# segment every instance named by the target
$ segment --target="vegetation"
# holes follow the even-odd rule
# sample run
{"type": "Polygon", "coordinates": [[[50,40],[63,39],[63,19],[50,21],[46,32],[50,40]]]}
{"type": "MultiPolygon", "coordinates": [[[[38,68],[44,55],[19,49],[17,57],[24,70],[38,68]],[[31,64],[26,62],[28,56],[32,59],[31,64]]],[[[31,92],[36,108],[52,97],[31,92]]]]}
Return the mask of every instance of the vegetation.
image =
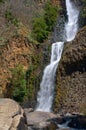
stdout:
{"type": "Polygon", "coordinates": [[[20,64],[15,67],[16,68],[11,69],[11,75],[12,75],[10,79],[9,80],[9,84],[7,86],[7,96],[5,96],[11,98],[20,103],[24,103],[22,102],[29,100],[29,101],[33,101],[35,100],[39,85],[40,81],[40,78],[38,73],[37,75],[37,70],[40,63],[40,56],[39,54],[34,57],[34,55],[30,55],[31,60],[30,64],[31,64],[26,72],[26,69],[25,71],[22,65],[20,64]]]}
{"type": "Polygon", "coordinates": [[[26,79],[26,73],[22,65],[17,65],[14,69],[10,70],[12,71],[12,78],[10,80],[11,96],[14,100],[15,100],[19,102],[23,102],[25,99],[27,95],[26,79]]]}
{"type": "Polygon", "coordinates": [[[40,84],[41,77],[40,70],[37,70],[40,68],[38,67],[42,65],[40,63],[41,55],[39,53],[34,56],[34,55],[29,56],[31,57],[31,59],[32,62],[26,73],[26,77],[28,92],[28,97],[29,101],[34,101],[32,100],[36,99],[36,95],[39,88],[40,84]]]}
{"type": "Polygon", "coordinates": [[[83,4],[82,12],[82,16],[86,18],[86,0],[82,0],[83,4]]]}
{"type": "MultiPolygon", "coordinates": [[[[58,76],[57,81],[56,81],[58,85],[56,86],[55,90],[55,94],[53,108],[54,112],[58,113],[56,112],[58,111],[62,108],[62,104],[63,104],[66,97],[66,90],[67,92],[66,88],[64,92],[64,88],[62,86],[61,82],[60,73],[58,71],[58,76]],[[60,81],[60,82],[59,83],[59,81],[60,81]]],[[[66,82],[64,81],[63,81],[64,83],[66,82]]]]}
{"type": "Polygon", "coordinates": [[[58,13],[58,8],[55,6],[51,4],[53,3],[50,2],[48,2],[45,4],[44,13],[45,11],[44,15],[40,16],[39,17],[34,19],[33,22],[33,37],[39,42],[43,42],[48,36],[49,32],[51,32],[56,21],[56,20],[58,13]]]}
{"type": "Polygon", "coordinates": [[[80,0],[81,4],[79,5],[81,5],[80,16],[80,21],[79,22],[81,23],[79,23],[81,27],[85,25],[86,25],[86,0],[80,0]]]}
{"type": "Polygon", "coordinates": [[[4,0],[0,0],[0,3],[4,3],[4,0]]]}
{"type": "Polygon", "coordinates": [[[47,2],[45,6],[45,11],[44,18],[48,27],[48,31],[52,31],[54,25],[56,21],[58,8],[56,7],[58,6],[53,6],[51,2],[47,2]]]}
{"type": "Polygon", "coordinates": [[[5,14],[5,18],[6,18],[8,22],[10,22],[16,26],[20,25],[19,24],[19,20],[13,16],[11,11],[6,11],[5,14]]]}
{"type": "Polygon", "coordinates": [[[47,25],[43,17],[38,17],[40,18],[36,18],[34,19],[33,28],[33,35],[35,39],[39,42],[43,42],[45,38],[46,39],[48,36],[47,25]]]}
{"type": "Polygon", "coordinates": [[[27,72],[26,77],[27,77],[27,81],[28,93],[28,97],[29,101],[33,100],[35,95],[35,87],[36,77],[37,76],[33,75],[33,66],[30,66],[30,67],[27,72]]]}

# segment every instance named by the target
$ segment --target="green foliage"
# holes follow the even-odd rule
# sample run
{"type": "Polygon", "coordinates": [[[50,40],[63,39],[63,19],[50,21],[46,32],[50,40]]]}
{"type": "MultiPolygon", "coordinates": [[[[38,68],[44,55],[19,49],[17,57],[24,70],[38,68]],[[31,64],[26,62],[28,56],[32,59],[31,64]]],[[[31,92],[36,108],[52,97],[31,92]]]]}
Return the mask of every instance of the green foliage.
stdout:
{"type": "Polygon", "coordinates": [[[83,4],[82,13],[82,17],[86,17],[86,0],[82,0],[83,4]]]}
{"type": "Polygon", "coordinates": [[[53,6],[51,2],[47,2],[45,6],[45,11],[44,18],[46,21],[47,26],[48,24],[48,30],[51,31],[52,31],[54,25],[56,21],[57,15],[57,7],[53,6]]]}
{"type": "Polygon", "coordinates": [[[4,0],[0,0],[0,3],[4,3],[4,0]]]}
{"type": "Polygon", "coordinates": [[[34,19],[33,28],[33,35],[35,39],[39,42],[43,42],[48,36],[47,25],[43,17],[38,17],[40,18],[36,18],[34,19]]]}
{"type": "Polygon", "coordinates": [[[12,92],[11,95],[12,93],[12,98],[17,101],[19,102],[23,102],[24,101],[26,96],[27,96],[26,80],[26,74],[25,70],[24,70],[22,65],[20,65],[16,66],[13,70],[12,68],[12,78],[10,79],[12,92]]]}
{"type": "Polygon", "coordinates": [[[28,69],[26,75],[27,84],[28,92],[28,97],[29,101],[34,100],[36,96],[38,89],[40,81],[39,82],[40,78],[37,73],[38,66],[40,65],[40,55],[39,58],[36,54],[35,56],[31,56],[32,60],[32,64],[31,65],[28,69]]]}
{"type": "Polygon", "coordinates": [[[49,2],[48,2],[45,4],[44,13],[45,11],[44,15],[40,16],[39,17],[34,19],[33,24],[33,30],[32,34],[33,32],[33,37],[39,42],[43,42],[48,36],[49,32],[51,32],[56,21],[56,20],[58,13],[58,8],[55,6],[51,4],[53,3],[49,2]]]}
{"type": "MultiPolygon", "coordinates": [[[[36,39],[35,41],[36,37],[34,40],[33,35],[35,34],[31,35],[33,34],[28,34],[27,36],[27,40],[31,43],[37,45],[39,45],[39,43],[36,39]]],[[[35,36],[34,35],[34,37],[35,37],[35,36]]]]}
{"type": "Polygon", "coordinates": [[[8,22],[10,22],[16,26],[19,26],[19,20],[12,15],[12,12],[8,11],[6,11],[5,14],[5,18],[6,18],[8,22]]]}

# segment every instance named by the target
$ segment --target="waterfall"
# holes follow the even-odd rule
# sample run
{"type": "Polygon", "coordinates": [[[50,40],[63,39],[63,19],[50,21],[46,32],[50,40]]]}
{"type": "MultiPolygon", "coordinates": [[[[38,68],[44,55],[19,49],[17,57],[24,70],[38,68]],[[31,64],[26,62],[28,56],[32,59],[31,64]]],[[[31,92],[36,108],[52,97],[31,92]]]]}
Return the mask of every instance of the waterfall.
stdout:
{"type": "Polygon", "coordinates": [[[40,85],[40,91],[39,91],[37,100],[38,102],[37,111],[45,111],[49,112],[51,109],[53,98],[54,89],[55,77],[56,68],[57,68],[59,61],[60,60],[63,48],[63,44],[65,43],[62,42],[56,42],[58,43],[53,43],[52,46],[52,50],[50,64],[45,68],[44,73],[41,84],[40,85]]]}
{"type": "MultiPolygon", "coordinates": [[[[44,72],[42,80],[40,86],[40,91],[38,92],[37,103],[38,101],[36,111],[41,111],[50,112],[51,110],[53,99],[54,92],[55,80],[56,69],[57,69],[59,61],[60,61],[61,56],[64,44],[64,42],[57,42],[52,44],[51,55],[50,63],[44,70],[44,72]]],[[[66,0],[66,7],[67,11],[68,21],[65,25],[66,36],[66,40],[69,41],[73,40],[78,29],[78,18],[79,12],[76,8],[74,4],[69,0],[66,0]]]]}
{"type": "Polygon", "coordinates": [[[74,39],[78,29],[78,21],[79,11],[75,6],[73,2],[70,1],[72,0],[66,0],[66,7],[68,19],[68,21],[65,25],[66,37],[67,42],[68,41],[72,41],[74,39]]]}

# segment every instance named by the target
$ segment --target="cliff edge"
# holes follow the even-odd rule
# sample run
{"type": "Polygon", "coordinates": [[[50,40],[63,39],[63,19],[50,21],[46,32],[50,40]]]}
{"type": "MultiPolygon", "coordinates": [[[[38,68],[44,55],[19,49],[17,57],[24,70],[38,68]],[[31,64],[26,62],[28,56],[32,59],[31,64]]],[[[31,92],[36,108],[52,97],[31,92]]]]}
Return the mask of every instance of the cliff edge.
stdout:
{"type": "Polygon", "coordinates": [[[56,78],[57,79],[56,86],[56,93],[55,97],[54,108],[55,112],[64,113],[70,113],[77,112],[81,113],[86,114],[86,109],[85,111],[86,105],[86,59],[86,26],[80,30],[73,41],[68,43],[65,43],[65,45],[62,57],[58,67],[56,78]]]}

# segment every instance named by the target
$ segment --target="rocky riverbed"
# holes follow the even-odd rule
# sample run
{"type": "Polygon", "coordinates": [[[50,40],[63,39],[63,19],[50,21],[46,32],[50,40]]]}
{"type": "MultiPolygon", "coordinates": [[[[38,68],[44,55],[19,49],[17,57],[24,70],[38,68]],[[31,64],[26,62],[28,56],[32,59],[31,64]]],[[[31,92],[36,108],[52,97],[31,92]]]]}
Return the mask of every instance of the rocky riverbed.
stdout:
{"type": "Polygon", "coordinates": [[[73,127],[73,129],[82,130],[86,130],[86,116],[78,114],[70,114],[62,115],[51,113],[45,112],[33,111],[33,109],[32,108],[28,108],[22,109],[20,105],[16,102],[10,99],[5,98],[1,98],[0,101],[0,130],[71,130],[73,127]],[[65,124],[67,124],[67,127],[64,128],[65,124]]]}

